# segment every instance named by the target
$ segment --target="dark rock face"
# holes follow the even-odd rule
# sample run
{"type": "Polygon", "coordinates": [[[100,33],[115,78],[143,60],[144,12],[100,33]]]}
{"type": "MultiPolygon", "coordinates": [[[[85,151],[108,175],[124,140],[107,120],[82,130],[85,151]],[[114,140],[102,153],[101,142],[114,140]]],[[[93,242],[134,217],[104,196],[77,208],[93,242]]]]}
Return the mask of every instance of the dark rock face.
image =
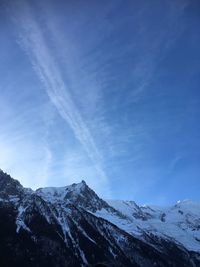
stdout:
{"type": "Polygon", "coordinates": [[[61,190],[53,191],[52,196],[47,198],[47,192],[40,189],[35,192],[23,188],[20,183],[1,171],[0,174],[0,266],[3,267],[36,267],[44,266],[53,267],[106,266],[149,267],[153,266],[166,267],[170,266],[175,267],[194,267],[200,266],[200,254],[188,251],[182,246],[155,236],[145,231],[143,240],[136,237],[119,228],[109,221],[95,215],[95,212],[102,209],[123,219],[123,214],[121,214],[101,199],[83,182],[79,184],[74,184],[61,190]]]}
{"type": "Polygon", "coordinates": [[[19,182],[18,181],[11,178],[10,175],[9,175],[5,173],[1,170],[0,171],[0,197],[7,198],[10,196],[18,196],[22,193],[23,189],[23,188],[19,182]]]}

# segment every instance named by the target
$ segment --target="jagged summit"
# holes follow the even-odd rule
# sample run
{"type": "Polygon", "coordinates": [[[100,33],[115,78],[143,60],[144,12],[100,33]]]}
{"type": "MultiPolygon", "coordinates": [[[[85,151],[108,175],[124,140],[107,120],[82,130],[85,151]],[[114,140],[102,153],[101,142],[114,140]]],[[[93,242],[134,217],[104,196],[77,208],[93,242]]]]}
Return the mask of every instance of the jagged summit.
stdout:
{"type": "Polygon", "coordinates": [[[62,187],[52,187],[40,188],[34,191],[26,189],[16,180],[0,170],[0,250],[8,262],[1,262],[0,256],[0,266],[6,267],[25,266],[45,266],[56,267],[69,267],[74,266],[83,267],[100,262],[104,262],[113,267],[131,267],[135,266],[144,267],[175,267],[179,266],[188,267],[200,267],[200,204],[189,201],[181,201],[171,207],[139,206],[133,201],[110,200],[106,201],[102,199],[89,187],[85,181],[62,187]]]}
{"type": "Polygon", "coordinates": [[[14,179],[8,174],[2,170],[0,168],[0,197],[3,198],[9,198],[9,196],[19,196],[22,192],[23,191],[23,187],[18,181],[14,179]]]}
{"type": "Polygon", "coordinates": [[[88,188],[89,188],[89,187],[85,181],[83,179],[82,181],[78,183],[74,183],[71,185],[65,187],[69,190],[67,191],[73,191],[77,193],[81,193],[82,192],[88,188]]]}
{"type": "MultiPolygon", "coordinates": [[[[40,188],[34,191],[30,190],[30,193],[36,195],[40,197],[46,201],[53,203],[60,202],[73,202],[75,205],[90,209],[91,211],[95,211],[104,207],[108,208],[109,205],[103,200],[99,198],[95,192],[90,188],[84,180],[80,181],[82,182],[77,183],[73,183],[72,185],[61,187],[48,187],[40,188]]],[[[14,179],[8,174],[0,170],[0,196],[7,199],[9,195],[16,196],[27,193],[27,189],[22,186],[18,181],[14,179]]]]}
{"type": "Polygon", "coordinates": [[[59,201],[60,202],[70,202],[80,207],[87,208],[87,209],[92,211],[96,211],[103,208],[110,208],[108,204],[105,201],[98,197],[98,196],[87,184],[83,179],[80,183],[74,183],[71,185],[63,187],[51,187],[41,188],[36,190],[36,194],[38,195],[47,201],[54,203],[59,201]]]}
{"type": "MultiPolygon", "coordinates": [[[[1,169],[0,170],[0,190],[3,189],[12,185],[16,185],[18,187],[23,188],[19,181],[11,177],[10,174],[9,174],[5,172],[1,169]]],[[[51,187],[39,188],[35,191],[46,190],[51,190],[55,189],[55,191],[62,191],[64,189],[70,189],[70,188],[77,191],[78,192],[80,190],[84,190],[87,186],[88,188],[87,182],[86,184],[85,180],[80,180],[82,181],[78,183],[74,183],[71,185],[63,187],[51,187]]]]}
{"type": "Polygon", "coordinates": [[[87,182],[86,184],[85,180],[82,179],[81,182],[83,185],[87,185],[87,182]]]}
{"type": "MultiPolygon", "coordinates": [[[[72,192],[75,194],[79,194],[83,192],[87,188],[89,188],[85,181],[82,180],[80,183],[74,183],[68,186],[58,187],[48,187],[40,188],[35,191],[38,194],[40,194],[44,196],[45,198],[45,195],[51,197],[53,201],[54,198],[58,200],[59,199],[64,199],[67,193],[72,192]]],[[[51,200],[50,197],[49,200],[51,200]]]]}
{"type": "Polygon", "coordinates": [[[12,177],[1,169],[0,170],[0,188],[2,188],[10,185],[11,184],[15,184],[22,187],[18,180],[13,179],[12,177]]]}

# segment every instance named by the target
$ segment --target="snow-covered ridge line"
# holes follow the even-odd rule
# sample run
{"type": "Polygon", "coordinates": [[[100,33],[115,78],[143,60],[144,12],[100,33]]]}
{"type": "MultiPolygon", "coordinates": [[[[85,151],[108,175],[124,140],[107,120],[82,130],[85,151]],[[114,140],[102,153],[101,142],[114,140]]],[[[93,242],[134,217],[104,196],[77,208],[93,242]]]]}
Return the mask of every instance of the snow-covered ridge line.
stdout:
{"type": "Polygon", "coordinates": [[[71,185],[62,187],[50,187],[40,188],[35,191],[36,194],[40,196],[45,200],[50,202],[63,201],[67,193],[72,193],[75,195],[81,194],[81,191],[84,190],[85,186],[87,186],[85,182],[85,181],[82,180],[80,183],[75,184],[75,183],[71,185]]]}
{"type": "MultiPolygon", "coordinates": [[[[61,187],[54,187],[40,188],[34,191],[30,189],[23,188],[18,181],[14,180],[8,175],[0,175],[0,202],[11,203],[16,206],[17,215],[16,224],[18,233],[22,227],[25,231],[29,231],[24,219],[28,207],[34,203],[46,219],[49,224],[54,223],[55,219],[58,222],[62,229],[64,236],[67,234],[70,235],[68,228],[68,218],[72,217],[70,205],[81,212],[83,210],[91,213],[97,217],[105,219],[131,235],[145,241],[145,234],[151,234],[160,238],[167,239],[182,245],[188,250],[200,252],[200,204],[189,200],[180,201],[170,207],[159,207],[151,205],[147,206],[139,206],[133,201],[109,200],[103,200],[83,181],[77,184],[73,184],[69,186],[61,187]]],[[[83,235],[92,241],[94,241],[88,234],[75,223],[78,230],[82,231],[83,235]]]]}
{"type": "Polygon", "coordinates": [[[161,208],[163,207],[148,206],[146,207],[139,207],[136,203],[128,201],[119,201],[109,200],[108,203],[123,214],[125,214],[133,222],[125,224],[123,220],[120,220],[114,216],[112,216],[104,211],[99,211],[97,215],[108,219],[123,229],[130,233],[141,234],[141,230],[144,231],[153,233],[155,235],[160,236],[166,238],[172,239],[176,242],[181,244],[189,250],[194,251],[200,251],[200,204],[189,200],[179,201],[174,206],[161,208]]]}
{"type": "MultiPolygon", "coordinates": [[[[160,207],[152,205],[139,206],[133,201],[110,200],[105,200],[108,206],[119,212],[119,214],[104,207],[98,209],[94,212],[92,212],[95,216],[104,218],[130,234],[142,238],[143,232],[150,232],[159,237],[166,238],[170,240],[174,240],[177,244],[181,244],[189,250],[194,251],[200,251],[200,204],[189,200],[178,201],[176,204],[170,207],[160,207]],[[119,216],[121,213],[124,216],[119,216]]],[[[80,183],[60,188],[45,188],[36,190],[37,193],[47,201],[54,202],[70,201],[72,200],[64,198],[69,191],[75,196],[82,195],[86,185],[85,181],[80,183]]],[[[77,205],[81,206],[81,202],[77,205]]],[[[91,210],[86,208],[89,212],[91,210]]],[[[95,200],[93,204],[95,206],[95,200]]]]}

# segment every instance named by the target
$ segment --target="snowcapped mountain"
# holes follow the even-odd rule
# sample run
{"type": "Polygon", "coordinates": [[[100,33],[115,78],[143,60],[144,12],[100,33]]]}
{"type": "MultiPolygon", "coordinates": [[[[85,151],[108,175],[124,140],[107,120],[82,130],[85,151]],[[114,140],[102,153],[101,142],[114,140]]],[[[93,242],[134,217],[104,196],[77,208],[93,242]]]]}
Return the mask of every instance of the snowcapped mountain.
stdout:
{"type": "MultiPolygon", "coordinates": [[[[114,217],[110,217],[110,221],[117,224],[121,228],[125,230],[130,233],[134,233],[135,235],[142,236],[144,231],[150,233],[154,234],[155,236],[170,240],[182,245],[190,251],[200,252],[200,204],[190,201],[185,201],[179,202],[175,205],[171,207],[167,207],[145,206],[139,207],[136,203],[128,201],[113,201],[111,200],[107,203],[112,206],[123,214],[128,218],[127,223],[124,223],[123,220],[116,221],[114,217]]],[[[106,217],[104,214],[101,216],[106,217]]]]}
{"type": "Polygon", "coordinates": [[[76,267],[83,266],[92,266],[99,262],[112,266],[140,266],[149,267],[154,266],[195,267],[200,266],[200,204],[187,201],[180,202],[172,207],[163,208],[151,206],[138,206],[134,201],[106,201],[102,199],[84,182],[60,188],[41,188],[35,191],[24,188],[19,182],[0,170],[0,267],[17,266],[62,266],[76,267]]]}

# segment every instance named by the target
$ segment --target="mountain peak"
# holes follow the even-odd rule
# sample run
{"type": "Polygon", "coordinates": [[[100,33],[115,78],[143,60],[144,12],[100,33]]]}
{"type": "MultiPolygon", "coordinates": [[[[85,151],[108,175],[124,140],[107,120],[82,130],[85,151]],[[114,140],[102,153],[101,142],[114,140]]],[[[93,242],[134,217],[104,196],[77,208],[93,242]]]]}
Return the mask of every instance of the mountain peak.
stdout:
{"type": "Polygon", "coordinates": [[[82,180],[81,183],[81,184],[85,186],[86,185],[88,184],[84,181],[86,180],[82,180]]]}
{"type": "Polygon", "coordinates": [[[43,265],[50,262],[52,266],[88,266],[99,261],[104,261],[110,266],[158,266],[199,266],[199,214],[200,208],[189,201],[184,201],[169,210],[154,210],[149,207],[147,212],[132,201],[112,201],[106,202],[97,195],[84,181],[63,187],[50,187],[42,188],[32,191],[22,187],[18,181],[13,179],[7,174],[0,170],[0,232],[6,263],[10,258],[16,260],[18,264],[8,262],[7,266],[18,266],[25,249],[28,254],[22,260],[31,259],[30,263],[24,262],[26,266],[33,266],[43,265]],[[176,246],[176,241],[184,246],[176,246]],[[162,246],[162,253],[157,253],[159,251],[162,246]],[[190,250],[196,253],[190,254],[190,250]],[[10,255],[17,255],[11,258],[10,255]],[[192,264],[197,261],[197,265],[192,264]]]}
{"type": "Polygon", "coordinates": [[[6,198],[10,195],[18,195],[23,190],[23,186],[18,181],[14,179],[8,174],[2,170],[0,168],[0,196],[4,198],[6,198]]]}
{"type": "Polygon", "coordinates": [[[81,182],[77,183],[73,183],[73,184],[66,187],[67,190],[68,188],[68,191],[74,191],[74,193],[79,193],[86,189],[86,188],[90,188],[89,187],[83,179],[81,182]]]}
{"type": "Polygon", "coordinates": [[[88,192],[92,191],[83,179],[82,181],[78,183],[74,183],[68,186],[62,187],[48,187],[40,188],[36,190],[36,194],[43,198],[44,199],[50,202],[65,201],[73,201],[77,199],[84,198],[88,198],[86,197],[90,194],[88,192]]]}

